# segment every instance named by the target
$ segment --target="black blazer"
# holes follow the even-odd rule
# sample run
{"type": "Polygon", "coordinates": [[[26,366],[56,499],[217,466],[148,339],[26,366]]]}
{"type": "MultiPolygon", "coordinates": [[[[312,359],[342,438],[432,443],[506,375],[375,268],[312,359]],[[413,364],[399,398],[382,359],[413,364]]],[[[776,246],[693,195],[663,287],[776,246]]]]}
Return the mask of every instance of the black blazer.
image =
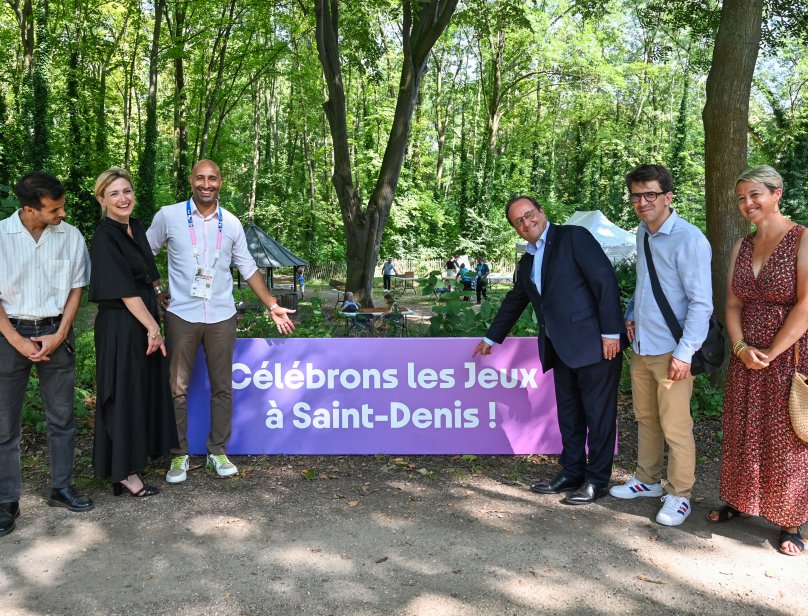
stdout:
{"type": "Polygon", "coordinates": [[[621,334],[621,351],[627,344],[625,323],[623,318],[617,281],[611,263],[598,243],[587,229],[575,225],[559,226],[549,223],[549,227],[542,265],[541,280],[542,294],[531,280],[534,256],[526,253],[518,264],[517,277],[514,287],[506,296],[486,335],[491,340],[498,343],[502,342],[529,302],[533,305],[540,328],[538,342],[540,358],[544,373],[558,361],[571,368],[578,368],[603,361],[601,334],[621,334]],[[553,344],[547,344],[548,337],[553,344]]]}

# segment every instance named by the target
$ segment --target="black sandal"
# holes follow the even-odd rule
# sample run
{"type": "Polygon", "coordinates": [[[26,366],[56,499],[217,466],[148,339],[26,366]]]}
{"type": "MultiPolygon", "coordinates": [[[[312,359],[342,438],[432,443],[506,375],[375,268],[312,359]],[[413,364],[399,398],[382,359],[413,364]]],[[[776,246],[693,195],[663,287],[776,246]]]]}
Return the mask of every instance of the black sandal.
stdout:
{"type": "Polygon", "coordinates": [[[159,488],[145,483],[141,474],[139,473],[135,473],[141,481],[142,485],[141,489],[134,492],[121,482],[116,482],[112,483],[114,496],[119,496],[126,491],[130,496],[140,498],[152,496],[160,493],[159,488]]]}
{"type": "Polygon", "coordinates": [[[799,532],[793,533],[784,530],[780,530],[779,541],[780,545],[779,549],[780,553],[791,556],[796,556],[802,553],[804,546],[803,538],[799,532]],[[787,542],[790,542],[798,548],[796,553],[788,552],[783,549],[783,545],[787,542]]]}
{"type": "Polygon", "coordinates": [[[726,505],[721,508],[716,510],[712,510],[708,513],[707,518],[708,522],[713,523],[724,523],[736,517],[743,517],[743,515],[740,511],[729,505],[726,505]],[[711,516],[713,514],[717,514],[717,518],[712,520],[711,516]]]}

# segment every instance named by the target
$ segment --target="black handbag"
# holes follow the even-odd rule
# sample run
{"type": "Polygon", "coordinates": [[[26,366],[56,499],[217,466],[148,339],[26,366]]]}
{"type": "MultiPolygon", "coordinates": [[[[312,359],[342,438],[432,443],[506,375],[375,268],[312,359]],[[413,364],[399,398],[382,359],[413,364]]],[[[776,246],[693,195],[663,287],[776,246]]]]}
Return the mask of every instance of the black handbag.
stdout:
{"type": "MultiPolygon", "coordinates": [[[[710,316],[707,336],[699,350],[693,355],[691,363],[691,372],[694,376],[703,373],[711,374],[719,370],[724,362],[727,346],[724,333],[724,326],[716,319],[710,316]]],[[[657,276],[650,249],[648,232],[644,237],[644,250],[652,288],[655,299],[677,345],[683,334],[683,330],[675,316],[669,303],[663,292],[657,276]]]]}

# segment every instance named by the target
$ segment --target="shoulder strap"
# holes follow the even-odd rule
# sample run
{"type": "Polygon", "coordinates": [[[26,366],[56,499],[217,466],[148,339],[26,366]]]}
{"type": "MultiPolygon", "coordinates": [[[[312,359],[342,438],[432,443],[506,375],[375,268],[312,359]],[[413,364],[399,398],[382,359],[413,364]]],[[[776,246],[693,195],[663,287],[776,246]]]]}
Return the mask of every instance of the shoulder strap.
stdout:
{"type": "MultiPolygon", "coordinates": [[[[802,336],[798,338],[794,345],[794,351],[795,371],[799,370],[799,349],[800,343],[802,336]]],[[[799,251],[801,238],[806,229],[803,225],[798,225],[799,229],[797,235],[797,249],[795,253],[795,258],[799,251]]]]}
{"type": "Polygon", "coordinates": [[[646,232],[644,236],[644,251],[648,270],[654,297],[661,311],[667,325],[677,345],[683,334],[683,331],[671,308],[670,304],[665,296],[658,279],[650,249],[649,240],[649,234],[646,232]]]}

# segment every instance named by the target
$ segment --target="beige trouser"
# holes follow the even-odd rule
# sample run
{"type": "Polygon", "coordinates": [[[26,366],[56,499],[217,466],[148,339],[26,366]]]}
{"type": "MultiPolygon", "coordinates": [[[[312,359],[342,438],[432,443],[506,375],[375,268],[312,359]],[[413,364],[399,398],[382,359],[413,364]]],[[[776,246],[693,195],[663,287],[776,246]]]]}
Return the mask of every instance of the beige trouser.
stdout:
{"type": "Polygon", "coordinates": [[[672,381],[666,377],[672,353],[660,355],[633,355],[631,361],[631,375],[633,406],[638,425],[638,461],[635,475],[642,483],[657,483],[661,480],[664,461],[664,446],[666,441],[669,449],[666,492],[676,496],[690,498],[692,486],[695,482],[695,466],[696,458],[693,422],[690,411],[690,402],[693,386],[693,376],[681,381],[672,381]]]}

